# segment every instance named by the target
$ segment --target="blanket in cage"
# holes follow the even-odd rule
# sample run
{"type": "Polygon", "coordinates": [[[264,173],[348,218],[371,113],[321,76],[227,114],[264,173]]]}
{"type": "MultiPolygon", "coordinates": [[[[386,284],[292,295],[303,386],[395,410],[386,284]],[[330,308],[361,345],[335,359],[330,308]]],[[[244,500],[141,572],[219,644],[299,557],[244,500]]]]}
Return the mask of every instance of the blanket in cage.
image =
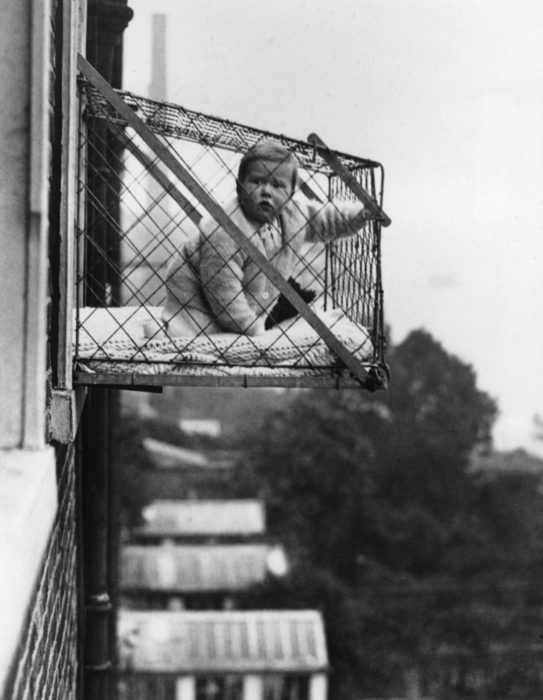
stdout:
{"type": "MultiPolygon", "coordinates": [[[[146,320],[140,316],[130,327],[119,325],[116,331],[108,330],[107,320],[114,316],[111,309],[92,309],[94,332],[90,334],[84,323],[76,348],[77,370],[84,372],[196,375],[215,374],[231,375],[236,374],[287,376],[293,372],[314,375],[324,374],[328,370],[343,366],[316,332],[302,318],[282,323],[262,335],[252,337],[230,333],[224,333],[194,337],[168,337],[163,333],[145,339],[143,329],[146,320]]],[[[362,362],[372,361],[373,347],[368,330],[339,313],[319,311],[318,315],[333,330],[334,334],[354,356],[362,362]]]]}

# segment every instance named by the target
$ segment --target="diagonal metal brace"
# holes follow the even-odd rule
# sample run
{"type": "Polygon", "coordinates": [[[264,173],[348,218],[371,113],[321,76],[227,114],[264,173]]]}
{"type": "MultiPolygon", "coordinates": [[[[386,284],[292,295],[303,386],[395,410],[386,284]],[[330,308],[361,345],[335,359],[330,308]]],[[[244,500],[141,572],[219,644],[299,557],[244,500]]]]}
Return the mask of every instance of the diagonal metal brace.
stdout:
{"type": "Polygon", "coordinates": [[[160,160],[179,180],[213,218],[252,259],[280,292],[292,303],[294,307],[359,381],[364,387],[368,383],[372,388],[374,383],[361,363],[310,308],[251,241],[247,238],[218,203],[195,179],[187,169],[146,125],[86,59],[78,54],[78,68],[85,77],[126,121],[160,160]]]}
{"type": "Polygon", "coordinates": [[[345,167],[337,156],[331,151],[317,134],[313,133],[308,136],[308,142],[312,144],[318,150],[320,155],[335,172],[348,188],[363,202],[365,206],[371,213],[373,217],[381,222],[382,226],[390,226],[391,220],[357,180],[352,175],[345,167]]]}
{"type": "Polygon", "coordinates": [[[202,216],[195,207],[177,188],[175,184],[171,182],[167,175],[160,170],[152,159],[142,150],[116,126],[108,121],[107,125],[111,132],[119,142],[125,148],[140,162],[167,194],[169,194],[185,213],[194,224],[199,225],[202,216]]]}

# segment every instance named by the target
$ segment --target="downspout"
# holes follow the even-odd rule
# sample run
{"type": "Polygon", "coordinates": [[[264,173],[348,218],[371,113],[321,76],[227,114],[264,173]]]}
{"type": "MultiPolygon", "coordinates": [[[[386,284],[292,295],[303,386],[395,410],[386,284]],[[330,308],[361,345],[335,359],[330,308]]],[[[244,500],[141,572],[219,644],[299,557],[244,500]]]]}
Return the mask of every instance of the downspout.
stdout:
{"type": "MultiPolygon", "coordinates": [[[[112,586],[116,573],[115,462],[112,454],[115,442],[115,428],[120,420],[119,391],[97,387],[90,389],[85,408],[82,427],[82,491],[81,508],[83,556],[84,639],[83,643],[83,697],[87,700],[106,700],[116,695],[111,673],[115,658],[115,622],[112,586]]],[[[121,87],[122,63],[122,35],[133,15],[125,0],[88,0],[86,54],[89,61],[114,87],[121,87]]],[[[113,277],[111,270],[118,269],[120,246],[114,228],[102,221],[96,221],[91,230],[108,254],[111,265],[107,265],[89,249],[88,264],[92,271],[85,303],[98,306],[118,305],[118,280],[113,277]]],[[[118,178],[115,172],[109,187],[89,176],[88,185],[94,197],[98,199],[107,211],[113,203],[115,215],[119,213],[119,202],[112,202],[118,189],[118,178]]],[[[90,144],[89,152],[108,154],[107,133],[89,136],[95,142],[90,144]]]]}

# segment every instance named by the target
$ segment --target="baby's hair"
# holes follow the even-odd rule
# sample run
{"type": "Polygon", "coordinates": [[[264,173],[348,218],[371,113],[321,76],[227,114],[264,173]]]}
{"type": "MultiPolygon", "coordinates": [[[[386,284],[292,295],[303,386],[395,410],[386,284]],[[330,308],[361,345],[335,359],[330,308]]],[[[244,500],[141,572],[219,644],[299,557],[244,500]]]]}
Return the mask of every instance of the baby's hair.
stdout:
{"type": "Polygon", "coordinates": [[[286,163],[291,164],[293,168],[293,177],[292,181],[293,191],[295,190],[298,180],[298,170],[296,158],[288,149],[274,141],[268,140],[263,140],[251,147],[244,155],[240,161],[237,180],[238,186],[245,178],[250,165],[253,161],[267,162],[271,162],[279,164],[286,163]]]}

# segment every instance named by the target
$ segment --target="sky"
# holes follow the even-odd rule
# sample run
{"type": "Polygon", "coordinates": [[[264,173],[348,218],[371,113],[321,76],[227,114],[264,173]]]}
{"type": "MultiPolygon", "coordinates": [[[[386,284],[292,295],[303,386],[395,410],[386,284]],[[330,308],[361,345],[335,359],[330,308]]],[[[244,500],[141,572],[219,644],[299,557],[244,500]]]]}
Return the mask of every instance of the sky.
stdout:
{"type": "Polygon", "coordinates": [[[506,450],[522,447],[543,455],[543,443],[533,440],[535,414],[543,415],[543,37],[543,2],[534,0],[247,0],[128,0],[135,13],[124,38],[124,88],[148,95],[151,61],[151,16],[159,13],[167,16],[168,100],[202,112],[305,140],[314,131],[332,148],[382,162],[386,171],[384,207],[393,224],[383,230],[383,268],[386,322],[391,326],[393,343],[401,342],[410,331],[424,327],[450,352],[475,369],[479,387],[497,400],[500,411],[494,434],[495,447],[506,450]]]}

